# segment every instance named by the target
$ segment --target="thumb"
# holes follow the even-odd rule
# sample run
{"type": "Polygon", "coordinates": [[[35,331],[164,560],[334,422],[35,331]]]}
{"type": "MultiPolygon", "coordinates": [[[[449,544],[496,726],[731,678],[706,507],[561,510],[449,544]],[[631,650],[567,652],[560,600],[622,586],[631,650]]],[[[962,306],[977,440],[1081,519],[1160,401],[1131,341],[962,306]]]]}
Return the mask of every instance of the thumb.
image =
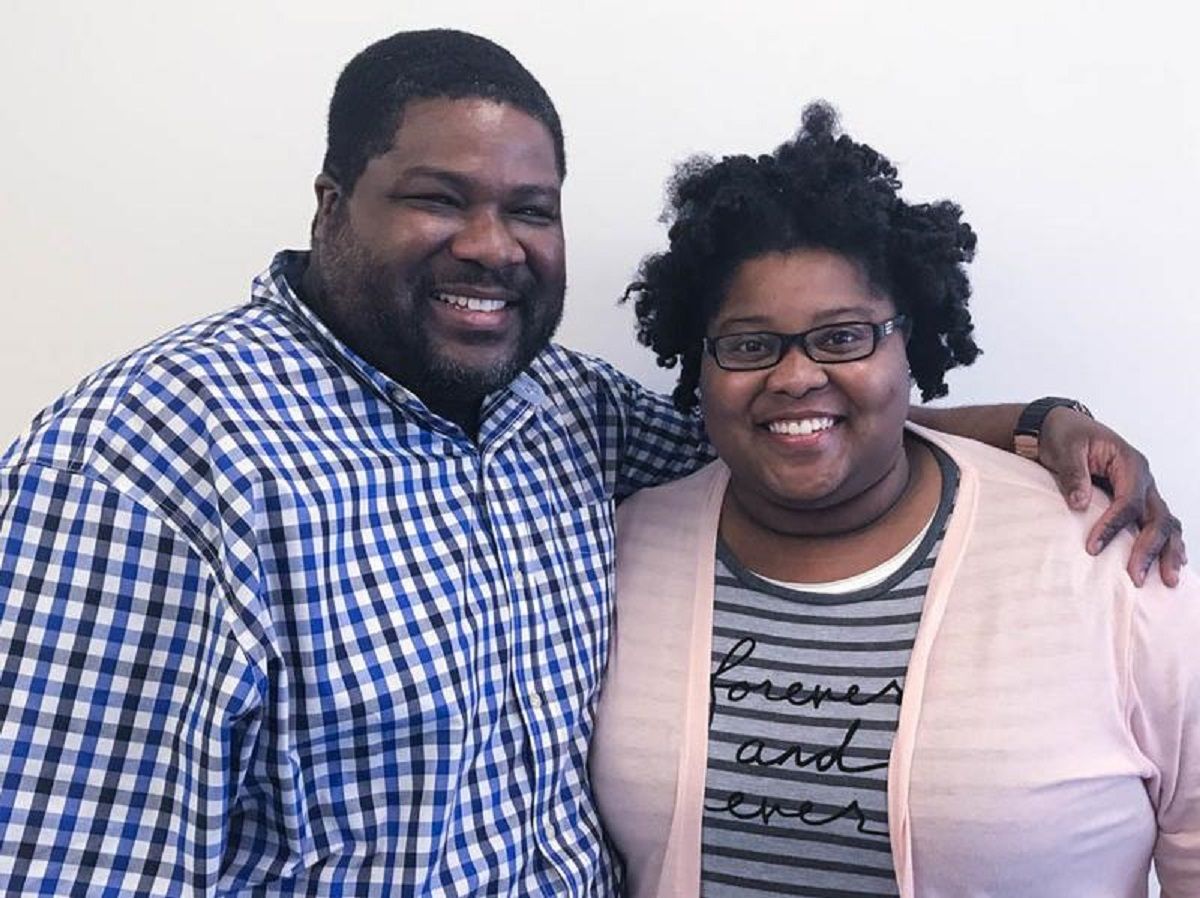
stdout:
{"type": "Polygon", "coordinates": [[[1057,469],[1053,471],[1057,486],[1071,508],[1077,511],[1087,509],[1091,500],[1093,487],[1086,450],[1074,453],[1062,459],[1057,469]]]}

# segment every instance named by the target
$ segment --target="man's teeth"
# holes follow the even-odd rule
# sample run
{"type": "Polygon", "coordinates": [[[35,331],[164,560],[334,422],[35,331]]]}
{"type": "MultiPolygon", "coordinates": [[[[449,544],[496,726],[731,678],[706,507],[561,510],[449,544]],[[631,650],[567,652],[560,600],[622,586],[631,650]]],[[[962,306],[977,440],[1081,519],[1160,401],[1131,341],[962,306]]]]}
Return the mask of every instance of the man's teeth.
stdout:
{"type": "Polygon", "coordinates": [[[507,304],[505,301],[457,295],[445,293],[435,294],[439,300],[457,308],[473,311],[488,312],[494,312],[502,310],[507,304]]]}
{"type": "Polygon", "coordinates": [[[822,417],[798,420],[784,420],[772,421],[767,425],[770,432],[783,435],[809,435],[816,432],[826,430],[834,426],[835,420],[830,417],[822,417]]]}

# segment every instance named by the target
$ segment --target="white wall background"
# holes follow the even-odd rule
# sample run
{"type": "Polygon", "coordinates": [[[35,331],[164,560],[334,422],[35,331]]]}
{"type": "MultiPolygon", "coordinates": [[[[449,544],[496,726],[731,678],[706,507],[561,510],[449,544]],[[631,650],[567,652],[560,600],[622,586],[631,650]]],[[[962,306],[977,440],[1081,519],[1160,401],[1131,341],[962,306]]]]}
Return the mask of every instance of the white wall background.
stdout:
{"type": "Polygon", "coordinates": [[[631,311],[613,305],[641,255],[660,245],[662,185],[672,163],[695,151],[765,151],[790,134],[807,99],[823,96],[840,106],[847,129],[897,160],[911,198],[956,198],[981,236],[974,309],[985,357],[950,382],[954,401],[1026,399],[1049,393],[1078,396],[1146,451],[1176,512],[1200,541],[1200,482],[1189,469],[1200,450],[1195,245],[1200,233],[1200,67],[1180,2],[859,2],[657,3],[397,2],[72,2],[6,0],[0,23],[0,304],[0,442],[19,432],[33,412],[98,364],[180,322],[242,300],[249,279],[279,246],[305,246],[312,207],[311,181],[322,157],[324,108],[341,65],[365,43],[398,29],[443,24],[477,30],[509,46],[544,81],[560,108],[568,139],[567,221],[572,279],[563,342],[609,357],[656,386],[672,382],[632,340],[631,311]]]}
{"type": "Polygon", "coordinates": [[[1079,396],[1150,455],[1164,491],[1200,546],[1200,482],[1192,472],[1200,447],[1200,312],[1196,284],[1200,210],[1200,60],[1182,2],[838,2],[802,0],[748,4],[484,2],[110,2],[6,0],[0,23],[0,322],[0,441],[18,433],[32,413],[95,366],[177,323],[242,301],[249,280],[280,246],[305,246],[328,97],[340,67],[364,44],[401,28],[452,25],[482,32],[508,46],[541,78],[559,105],[568,140],[567,222],[572,280],[562,341],[607,356],[658,387],[671,381],[632,340],[631,311],[613,305],[640,257],[663,240],[656,218],[670,164],[693,152],[763,151],[790,135],[806,100],[824,96],[839,105],[849,132],[876,145],[899,164],[911,198],[956,198],[981,236],[974,309],[985,357],[950,382],[955,401],[1029,399],[1046,393],[1079,396]]]}
{"type": "Polygon", "coordinates": [[[18,433],[32,413],[95,366],[177,323],[238,302],[276,247],[305,245],[312,206],[311,181],[322,157],[324,109],[340,66],[367,42],[401,28],[447,24],[479,31],[509,46],[547,85],[565,121],[570,170],[565,197],[572,283],[562,341],[606,356],[659,387],[672,382],[632,340],[631,311],[613,305],[641,255],[661,244],[661,187],[673,163],[691,153],[769,149],[792,132],[805,101],[822,95],[839,105],[849,131],[897,160],[911,198],[956,198],[981,236],[974,309],[985,357],[950,382],[954,401],[1029,399],[1047,393],[1077,396],[1146,451],[1176,512],[1200,541],[1200,483],[1188,469],[1200,450],[1195,245],[1200,232],[1200,69],[1180,2],[821,2],[802,0],[737,5],[637,2],[583,5],[541,3],[249,2],[167,3],[144,0],[102,4],[7,0],[0,24],[0,279],[0,441],[18,433]]]}

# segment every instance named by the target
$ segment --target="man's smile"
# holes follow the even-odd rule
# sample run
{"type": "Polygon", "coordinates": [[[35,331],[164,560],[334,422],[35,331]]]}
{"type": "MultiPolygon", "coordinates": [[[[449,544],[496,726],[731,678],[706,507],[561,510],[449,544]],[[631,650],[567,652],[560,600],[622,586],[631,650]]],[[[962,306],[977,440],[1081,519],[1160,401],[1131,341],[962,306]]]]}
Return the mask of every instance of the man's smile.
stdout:
{"type": "Polygon", "coordinates": [[[480,312],[497,312],[505,308],[508,304],[506,300],[488,299],[443,292],[434,293],[434,298],[456,308],[480,312]]]}

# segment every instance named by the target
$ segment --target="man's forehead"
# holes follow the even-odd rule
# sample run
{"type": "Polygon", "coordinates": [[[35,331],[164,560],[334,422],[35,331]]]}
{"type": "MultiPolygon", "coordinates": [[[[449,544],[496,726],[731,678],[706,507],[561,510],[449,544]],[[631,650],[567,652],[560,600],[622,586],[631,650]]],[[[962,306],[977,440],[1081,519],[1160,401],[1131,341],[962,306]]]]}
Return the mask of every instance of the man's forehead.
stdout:
{"type": "Polygon", "coordinates": [[[430,166],[438,164],[519,168],[536,177],[537,182],[556,186],[561,182],[552,134],[543,122],[518,107],[508,103],[481,97],[448,98],[447,97],[414,99],[404,107],[390,149],[383,154],[395,163],[430,166]]]}

